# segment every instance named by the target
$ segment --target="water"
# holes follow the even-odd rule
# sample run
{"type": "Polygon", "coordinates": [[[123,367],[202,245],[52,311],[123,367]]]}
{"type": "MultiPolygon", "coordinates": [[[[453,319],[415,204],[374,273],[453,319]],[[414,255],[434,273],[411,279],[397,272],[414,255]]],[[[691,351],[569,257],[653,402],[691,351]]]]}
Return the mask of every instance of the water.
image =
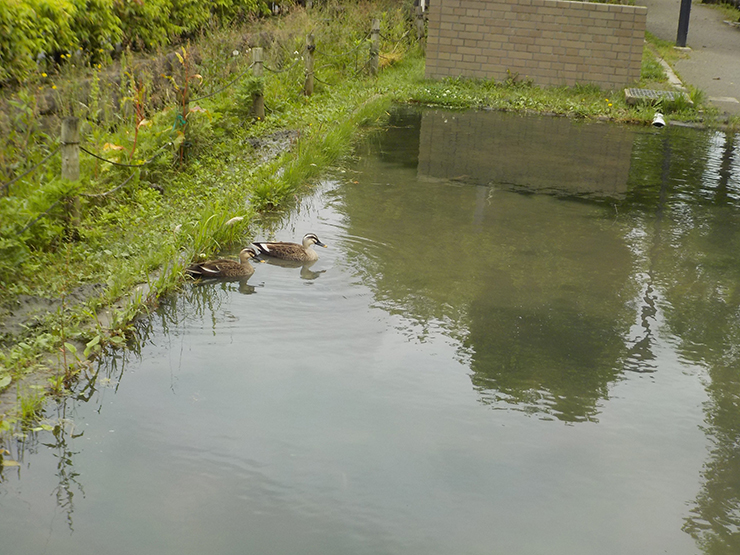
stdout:
{"type": "Polygon", "coordinates": [[[312,230],[329,246],[311,268],[289,268],[261,263],[249,281],[189,286],[140,326],[145,341],[138,352],[114,353],[101,362],[96,379],[46,414],[55,429],[8,448],[21,466],[3,468],[0,483],[0,543],[3,553],[131,553],[510,554],[737,553],[740,545],[739,277],[740,163],[730,135],[677,128],[641,129],[494,113],[458,113],[399,111],[387,132],[360,146],[354,165],[325,179],[301,205],[259,238],[295,239],[312,230]]]}

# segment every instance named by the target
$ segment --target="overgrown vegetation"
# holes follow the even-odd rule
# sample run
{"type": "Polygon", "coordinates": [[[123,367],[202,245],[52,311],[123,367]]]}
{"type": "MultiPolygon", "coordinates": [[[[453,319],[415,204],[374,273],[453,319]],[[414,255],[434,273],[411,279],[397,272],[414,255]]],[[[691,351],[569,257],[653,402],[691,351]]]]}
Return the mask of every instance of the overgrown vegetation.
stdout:
{"type": "Polygon", "coordinates": [[[0,3],[0,84],[24,82],[38,69],[52,70],[53,63],[73,57],[78,64],[87,63],[94,64],[108,62],[116,51],[130,47],[140,50],[163,46],[173,39],[194,34],[208,26],[230,23],[268,12],[266,0],[132,0],[11,0],[0,3]]]}
{"type": "MultiPolygon", "coordinates": [[[[626,106],[622,95],[587,86],[542,89],[513,75],[505,82],[457,79],[425,81],[423,51],[414,39],[412,5],[380,0],[373,2],[333,4],[307,11],[296,6],[288,15],[221,27],[209,26],[189,43],[144,59],[126,49],[115,64],[79,63],[74,58],[60,57],[55,74],[41,72],[7,98],[0,117],[0,184],[6,184],[0,202],[0,307],[14,306],[20,295],[61,300],[58,306],[25,323],[24,332],[5,337],[0,357],[0,390],[16,387],[19,402],[37,391],[21,385],[25,377],[43,375],[42,385],[52,393],[63,394],[87,368],[86,359],[106,349],[120,347],[132,339],[134,316],[154,303],[159,295],[180,286],[183,266],[191,260],[248,243],[263,213],[288,206],[329,165],[337,164],[348,152],[359,130],[383,123],[391,102],[412,102],[456,108],[489,107],[506,110],[548,112],[576,117],[649,122],[655,109],[626,106]],[[62,118],[74,115],[82,120],[81,180],[71,183],[60,178],[59,125],[62,118]],[[308,32],[314,34],[316,86],[313,96],[303,96],[305,44],[308,32]],[[375,77],[368,72],[370,19],[381,19],[380,73],[375,77]],[[257,78],[251,69],[253,48],[264,48],[266,75],[257,78]],[[265,99],[266,118],[252,116],[252,96],[261,88],[265,99]],[[113,307],[106,325],[99,325],[96,315],[104,307],[113,307]],[[96,284],[95,294],[76,300],[79,289],[96,284]],[[57,368],[41,375],[40,368],[57,368]]],[[[644,71],[650,83],[666,79],[647,55],[644,71]]],[[[673,106],[675,119],[698,117],[694,106],[673,106]]],[[[224,0],[217,3],[225,12],[247,4],[224,0]]],[[[16,420],[35,413],[32,400],[16,420]]],[[[171,2],[193,10],[195,1],[171,2]]]]}
{"type": "Polygon", "coordinates": [[[740,22],[740,0],[728,0],[724,1],[720,0],[703,1],[703,3],[708,4],[722,12],[728,21],[736,22],[740,22]]]}

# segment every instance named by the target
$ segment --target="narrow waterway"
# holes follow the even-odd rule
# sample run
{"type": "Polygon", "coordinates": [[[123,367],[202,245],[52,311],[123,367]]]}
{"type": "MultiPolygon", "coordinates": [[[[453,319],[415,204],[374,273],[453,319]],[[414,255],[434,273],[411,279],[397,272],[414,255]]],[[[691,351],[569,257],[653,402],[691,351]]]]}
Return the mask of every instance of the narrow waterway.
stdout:
{"type": "Polygon", "coordinates": [[[740,551],[740,160],[733,135],[673,127],[658,130],[486,112],[465,113],[404,109],[393,114],[389,129],[360,145],[353,163],[323,180],[295,211],[268,227],[258,239],[295,240],[312,231],[328,246],[315,264],[300,268],[260,263],[249,281],[188,285],[139,326],[143,341],[138,351],[115,352],[101,361],[96,378],[60,404],[48,406],[46,418],[55,431],[38,431],[6,448],[19,465],[0,468],[0,551],[4,553],[311,554],[500,554],[594,555],[635,553],[730,554],[740,551]]]}

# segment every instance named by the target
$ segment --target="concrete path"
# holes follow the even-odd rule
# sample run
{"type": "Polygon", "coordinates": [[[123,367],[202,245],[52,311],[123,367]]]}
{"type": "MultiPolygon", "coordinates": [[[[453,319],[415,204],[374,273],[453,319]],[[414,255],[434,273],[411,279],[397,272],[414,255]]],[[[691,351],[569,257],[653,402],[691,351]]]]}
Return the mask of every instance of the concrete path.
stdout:
{"type": "MultiPolygon", "coordinates": [[[[674,64],[674,69],[683,82],[705,92],[710,103],[726,114],[740,115],[740,26],[734,26],[726,23],[723,14],[707,5],[694,1],[691,8],[687,39],[688,57],[674,64]]],[[[636,4],[646,6],[648,10],[647,19],[647,31],[659,38],[676,43],[681,0],[637,0],[636,4]]]]}

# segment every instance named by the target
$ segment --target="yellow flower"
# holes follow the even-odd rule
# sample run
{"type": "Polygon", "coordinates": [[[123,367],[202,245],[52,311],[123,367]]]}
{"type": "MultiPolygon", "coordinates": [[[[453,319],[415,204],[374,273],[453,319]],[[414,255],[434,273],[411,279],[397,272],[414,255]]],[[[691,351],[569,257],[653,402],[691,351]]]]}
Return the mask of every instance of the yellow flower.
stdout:
{"type": "Polygon", "coordinates": [[[52,88],[54,90],[58,89],[57,88],[57,87],[56,85],[52,85],[51,89],[52,88]]]}
{"type": "Polygon", "coordinates": [[[609,100],[607,97],[605,100],[608,104],[609,100]]]}
{"type": "Polygon", "coordinates": [[[42,74],[41,72],[41,76],[45,78],[46,76],[47,78],[47,73],[43,72],[42,74]]]}
{"type": "Polygon", "coordinates": [[[609,102],[608,107],[612,107],[612,103],[610,103],[609,102]]]}

